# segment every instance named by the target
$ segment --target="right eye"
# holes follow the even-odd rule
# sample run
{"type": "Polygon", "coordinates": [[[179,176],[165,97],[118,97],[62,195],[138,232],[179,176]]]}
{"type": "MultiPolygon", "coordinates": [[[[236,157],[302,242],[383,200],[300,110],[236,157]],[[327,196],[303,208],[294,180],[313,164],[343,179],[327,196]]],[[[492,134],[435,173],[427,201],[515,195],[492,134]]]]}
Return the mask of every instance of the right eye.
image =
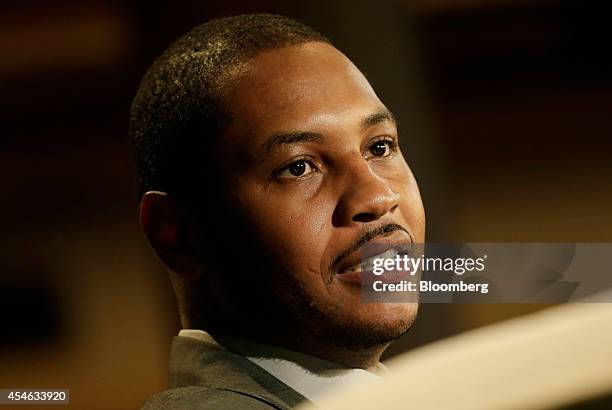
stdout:
{"type": "Polygon", "coordinates": [[[303,177],[315,171],[316,169],[313,164],[309,161],[304,159],[299,160],[295,161],[284,168],[278,173],[278,177],[289,178],[296,178],[303,177]]]}

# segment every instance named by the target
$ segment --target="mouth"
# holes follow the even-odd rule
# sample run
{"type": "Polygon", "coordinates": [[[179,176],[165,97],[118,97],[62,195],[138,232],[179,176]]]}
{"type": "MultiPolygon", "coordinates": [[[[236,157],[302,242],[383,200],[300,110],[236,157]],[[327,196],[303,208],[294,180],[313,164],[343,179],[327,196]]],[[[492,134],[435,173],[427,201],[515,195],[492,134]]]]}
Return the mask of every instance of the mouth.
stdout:
{"type": "Polygon", "coordinates": [[[363,272],[371,272],[374,266],[374,259],[394,259],[399,255],[403,255],[407,246],[412,244],[411,237],[406,232],[398,230],[384,237],[384,241],[369,242],[355,251],[351,253],[341,260],[336,269],[335,277],[343,282],[357,284],[361,285],[362,276],[363,272]]]}
{"type": "Polygon", "coordinates": [[[383,252],[364,259],[357,263],[342,269],[341,271],[336,274],[336,277],[343,282],[356,283],[361,284],[362,272],[371,272],[373,268],[375,259],[394,259],[397,255],[401,255],[399,250],[391,248],[383,252]]]}

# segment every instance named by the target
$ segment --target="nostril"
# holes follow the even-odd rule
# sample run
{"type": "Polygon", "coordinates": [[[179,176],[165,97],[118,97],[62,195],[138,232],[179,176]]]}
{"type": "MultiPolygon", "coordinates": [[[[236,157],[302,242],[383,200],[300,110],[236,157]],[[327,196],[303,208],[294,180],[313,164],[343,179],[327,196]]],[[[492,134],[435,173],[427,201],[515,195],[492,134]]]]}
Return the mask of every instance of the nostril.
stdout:
{"type": "Polygon", "coordinates": [[[354,222],[370,222],[376,219],[376,216],[372,213],[361,213],[357,214],[352,218],[354,222]]]}

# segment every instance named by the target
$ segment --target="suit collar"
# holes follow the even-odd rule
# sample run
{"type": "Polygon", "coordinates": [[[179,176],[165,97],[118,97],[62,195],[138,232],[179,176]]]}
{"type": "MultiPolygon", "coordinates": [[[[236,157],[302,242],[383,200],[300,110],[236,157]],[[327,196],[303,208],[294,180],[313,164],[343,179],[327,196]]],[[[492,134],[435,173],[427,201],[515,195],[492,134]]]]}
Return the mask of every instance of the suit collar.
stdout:
{"type": "Polygon", "coordinates": [[[204,385],[220,389],[228,390],[254,397],[280,409],[292,408],[301,402],[306,401],[306,398],[246,358],[227,350],[213,343],[188,337],[176,336],[173,341],[170,359],[170,384],[172,388],[194,385],[204,385]]]}

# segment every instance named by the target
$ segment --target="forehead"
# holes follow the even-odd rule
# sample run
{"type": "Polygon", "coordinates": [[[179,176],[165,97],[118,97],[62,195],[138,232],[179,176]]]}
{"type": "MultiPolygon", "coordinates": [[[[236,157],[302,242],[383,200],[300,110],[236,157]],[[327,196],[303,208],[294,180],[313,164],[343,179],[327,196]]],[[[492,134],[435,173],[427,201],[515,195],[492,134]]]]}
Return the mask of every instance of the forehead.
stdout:
{"type": "Polygon", "coordinates": [[[335,48],[325,43],[308,43],[300,45],[286,47],[262,53],[249,60],[241,66],[227,95],[225,101],[232,116],[232,123],[227,131],[231,135],[262,135],[284,130],[290,130],[297,127],[310,129],[355,120],[360,120],[383,106],[363,74],[354,66],[350,60],[335,48]]]}

